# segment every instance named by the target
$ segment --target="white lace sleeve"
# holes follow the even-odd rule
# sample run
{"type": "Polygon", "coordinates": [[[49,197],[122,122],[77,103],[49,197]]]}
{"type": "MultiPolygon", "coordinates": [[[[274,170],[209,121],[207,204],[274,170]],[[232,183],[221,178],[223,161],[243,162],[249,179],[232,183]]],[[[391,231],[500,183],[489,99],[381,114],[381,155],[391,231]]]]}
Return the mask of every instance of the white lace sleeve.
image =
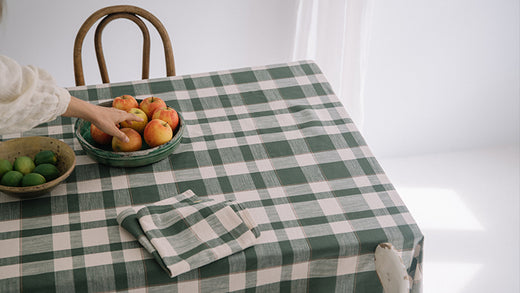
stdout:
{"type": "Polygon", "coordinates": [[[39,124],[53,120],[57,117],[65,112],[70,101],[70,93],[65,89],[58,86],[52,76],[47,72],[34,66],[21,66],[15,61],[5,56],[0,55],[0,134],[15,133],[25,131],[31,129],[39,124]]]}

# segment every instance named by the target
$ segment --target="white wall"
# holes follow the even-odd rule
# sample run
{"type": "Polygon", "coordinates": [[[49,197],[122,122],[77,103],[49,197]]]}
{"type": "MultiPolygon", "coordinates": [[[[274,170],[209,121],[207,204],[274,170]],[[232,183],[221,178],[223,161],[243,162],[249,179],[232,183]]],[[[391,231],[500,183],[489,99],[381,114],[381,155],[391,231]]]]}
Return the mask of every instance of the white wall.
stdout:
{"type": "Polygon", "coordinates": [[[519,143],[520,128],[519,115],[520,107],[519,46],[520,28],[519,17],[520,9],[518,0],[495,0],[417,1],[395,0],[391,1],[377,1],[374,11],[372,39],[366,88],[364,135],[372,149],[378,156],[392,156],[455,150],[519,143]]]}
{"type": "MultiPolygon", "coordinates": [[[[225,0],[214,1],[200,0],[181,1],[163,0],[135,1],[96,0],[84,1],[56,0],[7,0],[6,16],[0,27],[0,52],[24,64],[34,64],[50,71],[61,86],[71,86],[75,85],[72,61],[73,44],[76,34],[85,19],[98,9],[108,6],[122,4],[129,4],[138,6],[148,10],[160,19],[166,27],[172,40],[177,75],[274,63],[287,62],[291,58],[297,8],[297,1],[257,0],[253,1],[225,0]]],[[[126,20],[118,20],[111,23],[104,31],[103,42],[109,74],[111,81],[121,81],[139,79],[141,67],[141,39],[140,32],[136,25],[126,20]]],[[[89,33],[85,40],[83,54],[86,84],[101,83],[93,46],[93,33],[89,33]]],[[[150,29],[152,36],[152,59],[150,69],[151,77],[165,76],[164,57],[159,37],[154,30],[150,29]]]]}
{"type": "MultiPolygon", "coordinates": [[[[370,146],[377,156],[395,156],[519,143],[519,87],[519,0],[493,0],[415,1],[393,0],[389,1],[376,1],[373,13],[373,29],[365,93],[365,121],[362,131],[370,146]]],[[[291,61],[293,47],[298,0],[226,0],[212,1],[196,0],[186,1],[160,0],[138,1],[95,0],[87,1],[55,0],[7,0],[7,14],[0,26],[0,52],[24,64],[33,64],[49,70],[61,86],[73,86],[72,48],[75,36],[83,21],[96,10],[102,7],[119,4],[133,4],[147,9],[163,21],[172,39],[178,75],[291,61]]],[[[112,81],[140,79],[140,39],[136,26],[122,19],[113,23],[105,31],[105,52],[112,81]]],[[[85,40],[84,68],[87,84],[101,83],[94,55],[92,33],[85,40]]],[[[151,77],[165,76],[162,49],[152,40],[152,52],[151,77]]]]}

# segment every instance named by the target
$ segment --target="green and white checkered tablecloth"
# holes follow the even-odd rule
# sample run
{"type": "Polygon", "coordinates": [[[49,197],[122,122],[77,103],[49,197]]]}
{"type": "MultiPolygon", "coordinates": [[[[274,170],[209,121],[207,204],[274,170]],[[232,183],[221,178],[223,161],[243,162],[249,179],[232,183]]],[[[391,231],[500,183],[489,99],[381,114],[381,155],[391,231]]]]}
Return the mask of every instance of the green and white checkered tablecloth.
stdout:
{"type": "Polygon", "coordinates": [[[87,156],[73,135],[74,119],[61,118],[19,135],[3,136],[2,140],[23,136],[43,135],[63,140],[76,151],[77,165],[72,175],[49,194],[30,200],[20,200],[0,193],[0,292],[104,292],[108,291],[161,292],[383,292],[374,269],[374,251],[378,243],[390,242],[401,252],[405,264],[414,280],[413,292],[420,292],[423,236],[412,217],[318,67],[312,61],[300,62],[122,83],[71,88],[73,96],[96,103],[124,94],[144,98],[154,94],[181,112],[187,123],[185,134],[178,149],[166,159],[151,165],[137,168],[116,168],[100,165],[87,156]],[[261,233],[255,245],[173,278],[169,276],[135,238],[117,223],[117,215],[130,207],[149,204],[181,194],[190,189],[198,196],[211,199],[235,201],[246,207],[261,233]]]}

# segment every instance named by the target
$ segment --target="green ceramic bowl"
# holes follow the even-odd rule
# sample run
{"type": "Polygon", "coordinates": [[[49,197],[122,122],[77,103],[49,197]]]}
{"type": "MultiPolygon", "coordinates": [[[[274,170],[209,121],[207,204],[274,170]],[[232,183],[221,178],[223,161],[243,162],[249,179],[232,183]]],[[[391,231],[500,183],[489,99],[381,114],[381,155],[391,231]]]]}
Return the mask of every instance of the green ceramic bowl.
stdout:
{"type": "MultiPolygon", "coordinates": [[[[82,119],[78,119],[75,124],[75,131],[74,133],[80,144],[89,156],[98,162],[107,165],[115,167],[137,167],[152,164],[168,157],[179,145],[184,132],[185,123],[180,113],[178,111],[179,119],[179,124],[177,128],[173,130],[173,138],[168,142],[159,146],[151,148],[144,141],[141,150],[133,152],[114,152],[110,145],[104,146],[97,144],[92,138],[90,134],[90,127],[91,123],[82,119]]],[[[110,107],[112,102],[111,101],[98,104],[102,106],[110,107]]]]}

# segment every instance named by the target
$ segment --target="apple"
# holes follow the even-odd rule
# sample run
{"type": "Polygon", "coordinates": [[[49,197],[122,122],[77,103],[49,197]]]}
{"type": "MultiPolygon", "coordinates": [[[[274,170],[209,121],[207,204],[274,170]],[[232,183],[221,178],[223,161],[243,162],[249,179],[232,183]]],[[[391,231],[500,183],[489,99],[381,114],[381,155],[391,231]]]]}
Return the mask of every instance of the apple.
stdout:
{"type": "Polygon", "coordinates": [[[146,125],[143,136],[146,143],[151,147],[159,146],[171,140],[173,136],[173,131],[169,124],[165,121],[158,119],[153,119],[146,125]]]}
{"type": "Polygon", "coordinates": [[[123,95],[118,97],[117,97],[113,100],[112,105],[112,107],[128,112],[130,109],[139,107],[137,100],[132,96],[130,95],[123,95]]]}
{"type": "Polygon", "coordinates": [[[170,107],[162,107],[164,108],[157,109],[154,113],[152,117],[152,119],[160,119],[167,122],[174,131],[177,127],[179,122],[179,117],[177,111],[170,107]]]}
{"type": "Polygon", "coordinates": [[[137,108],[133,108],[128,111],[128,112],[133,114],[143,119],[144,120],[140,122],[138,121],[124,121],[120,123],[121,127],[126,128],[131,128],[139,132],[139,133],[143,133],[145,127],[148,122],[148,120],[147,116],[141,109],[137,108]]]}
{"type": "Polygon", "coordinates": [[[149,119],[151,121],[154,111],[160,108],[167,107],[166,103],[161,99],[157,97],[150,97],[146,98],[140,103],[139,108],[144,111],[149,119]]]}
{"type": "Polygon", "coordinates": [[[107,145],[111,143],[112,139],[112,136],[108,134],[107,134],[101,130],[93,124],[91,124],[90,129],[90,133],[93,140],[99,144],[103,145],[107,145]]]}
{"type": "Polygon", "coordinates": [[[129,142],[124,142],[117,138],[118,137],[113,137],[112,142],[112,149],[116,152],[130,152],[140,150],[142,145],[142,139],[140,134],[135,130],[131,128],[121,128],[121,131],[125,133],[129,139],[129,142]]]}

